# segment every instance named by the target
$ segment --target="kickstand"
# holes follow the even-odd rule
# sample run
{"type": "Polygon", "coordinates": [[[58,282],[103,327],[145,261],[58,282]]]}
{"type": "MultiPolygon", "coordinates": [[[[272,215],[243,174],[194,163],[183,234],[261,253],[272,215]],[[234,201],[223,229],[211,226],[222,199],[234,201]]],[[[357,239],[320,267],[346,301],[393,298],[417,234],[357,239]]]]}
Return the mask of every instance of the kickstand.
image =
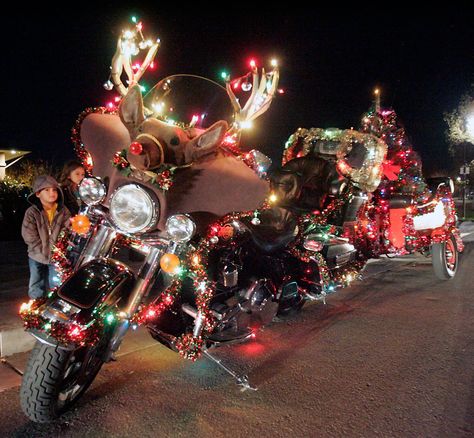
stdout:
{"type": "Polygon", "coordinates": [[[224,365],[220,359],[218,359],[212,355],[205,349],[203,352],[204,355],[223,369],[235,379],[237,384],[242,387],[240,391],[251,390],[256,391],[258,388],[251,386],[248,379],[248,375],[239,375],[231,369],[224,365]]]}

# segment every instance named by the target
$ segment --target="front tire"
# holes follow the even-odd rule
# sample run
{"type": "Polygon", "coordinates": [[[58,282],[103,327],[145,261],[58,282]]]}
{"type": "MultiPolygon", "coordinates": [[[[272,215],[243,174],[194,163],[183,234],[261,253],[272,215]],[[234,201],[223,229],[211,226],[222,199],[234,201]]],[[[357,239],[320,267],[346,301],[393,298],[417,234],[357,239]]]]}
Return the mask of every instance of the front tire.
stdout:
{"type": "Polygon", "coordinates": [[[432,262],[435,274],[439,279],[446,280],[452,279],[455,275],[457,270],[459,255],[454,237],[450,236],[448,240],[441,243],[432,244],[432,262]]]}
{"type": "Polygon", "coordinates": [[[67,351],[54,346],[47,345],[38,341],[31,353],[23,378],[20,391],[20,402],[23,411],[30,420],[40,423],[45,423],[53,420],[77,401],[90,385],[99,371],[103,363],[96,347],[80,347],[72,351],[67,351]]]}

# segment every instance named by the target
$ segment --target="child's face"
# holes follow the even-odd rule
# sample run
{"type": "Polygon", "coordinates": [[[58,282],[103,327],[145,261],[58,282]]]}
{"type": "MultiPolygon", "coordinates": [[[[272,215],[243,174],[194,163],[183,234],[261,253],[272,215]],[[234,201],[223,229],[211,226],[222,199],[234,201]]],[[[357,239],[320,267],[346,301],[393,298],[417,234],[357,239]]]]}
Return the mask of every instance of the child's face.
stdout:
{"type": "Polygon", "coordinates": [[[57,188],[53,187],[49,187],[43,189],[39,192],[36,193],[36,195],[40,200],[42,204],[49,204],[57,202],[58,194],[57,188]]]}
{"type": "Polygon", "coordinates": [[[85,175],[85,171],[83,167],[79,167],[74,170],[70,172],[69,177],[71,181],[77,185],[79,185],[85,175]]]}

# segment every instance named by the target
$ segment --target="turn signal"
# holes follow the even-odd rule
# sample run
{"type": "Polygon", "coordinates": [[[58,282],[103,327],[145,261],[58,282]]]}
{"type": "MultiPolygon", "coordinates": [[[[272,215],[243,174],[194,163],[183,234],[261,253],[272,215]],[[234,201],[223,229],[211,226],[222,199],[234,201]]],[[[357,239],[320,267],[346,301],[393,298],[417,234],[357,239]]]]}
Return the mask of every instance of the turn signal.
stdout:
{"type": "Polygon", "coordinates": [[[161,257],[160,262],[160,266],[163,271],[169,274],[175,274],[177,270],[180,266],[180,262],[179,257],[174,254],[170,253],[166,253],[161,257]]]}
{"type": "Polygon", "coordinates": [[[89,230],[91,225],[88,217],[87,216],[78,214],[72,218],[71,219],[71,227],[73,231],[81,235],[86,235],[89,230]]]}

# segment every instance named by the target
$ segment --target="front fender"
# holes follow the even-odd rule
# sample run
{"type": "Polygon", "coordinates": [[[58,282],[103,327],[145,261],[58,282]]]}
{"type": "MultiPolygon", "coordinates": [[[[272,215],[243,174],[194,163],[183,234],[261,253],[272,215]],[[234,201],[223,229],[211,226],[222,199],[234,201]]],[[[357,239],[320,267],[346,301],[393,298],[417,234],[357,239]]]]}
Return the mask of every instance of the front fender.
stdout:
{"type": "Polygon", "coordinates": [[[90,309],[94,307],[99,303],[108,304],[116,304],[120,301],[124,302],[128,296],[135,280],[135,276],[126,265],[118,261],[111,259],[96,259],[80,267],[58,290],[58,296],[62,299],[82,309],[90,309]]]}
{"type": "Polygon", "coordinates": [[[70,350],[75,348],[79,345],[93,345],[107,332],[115,328],[114,314],[121,304],[126,302],[135,281],[135,277],[125,264],[110,259],[96,259],[82,266],[58,289],[57,295],[49,299],[43,299],[33,300],[23,305],[20,314],[25,324],[25,329],[40,341],[47,344],[70,350]],[[112,319],[109,323],[104,324],[105,318],[110,308],[112,319]]]}

